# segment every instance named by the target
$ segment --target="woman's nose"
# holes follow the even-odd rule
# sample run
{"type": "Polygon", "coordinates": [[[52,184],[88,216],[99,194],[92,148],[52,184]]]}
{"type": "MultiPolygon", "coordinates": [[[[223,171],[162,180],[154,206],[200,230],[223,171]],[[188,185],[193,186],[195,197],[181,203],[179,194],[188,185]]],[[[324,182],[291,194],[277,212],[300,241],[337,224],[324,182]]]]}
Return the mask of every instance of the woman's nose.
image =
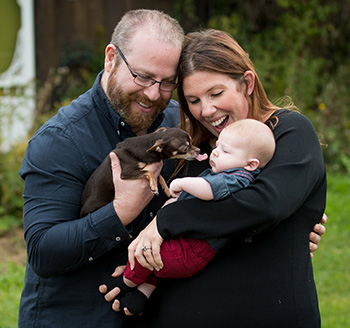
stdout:
{"type": "Polygon", "coordinates": [[[211,117],[216,111],[215,107],[209,102],[205,102],[207,103],[203,103],[201,111],[201,116],[204,117],[211,117]]]}

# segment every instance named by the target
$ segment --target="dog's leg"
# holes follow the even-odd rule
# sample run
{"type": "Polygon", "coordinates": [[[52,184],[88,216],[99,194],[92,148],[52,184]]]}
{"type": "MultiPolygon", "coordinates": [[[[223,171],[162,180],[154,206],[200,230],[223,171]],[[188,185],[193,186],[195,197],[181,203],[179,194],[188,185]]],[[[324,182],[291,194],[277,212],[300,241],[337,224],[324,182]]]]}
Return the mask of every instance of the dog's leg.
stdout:
{"type": "Polygon", "coordinates": [[[159,193],[157,183],[155,179],[154,175],[152,171],[146,171],[143,176],[145,178],[149,180],[151,191],[152,189],[153,194],[158,195],[159,195],[159,193]]]}
{"type": "Polygon", "coordinates": [[[159,182],[167,197],[171,198],[171,195],[169,189],[165,180],[160,174],[159,176],[159,182]]]}

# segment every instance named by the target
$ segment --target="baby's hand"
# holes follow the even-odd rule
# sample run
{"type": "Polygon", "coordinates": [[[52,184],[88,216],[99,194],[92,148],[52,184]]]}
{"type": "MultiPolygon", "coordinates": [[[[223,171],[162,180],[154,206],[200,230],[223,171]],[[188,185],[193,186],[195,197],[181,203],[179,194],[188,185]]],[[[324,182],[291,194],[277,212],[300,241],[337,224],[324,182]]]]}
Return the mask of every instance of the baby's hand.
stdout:
{"type": "Polygon", "coordinates": [[[181,181],[183,179],[175,179],[170,183],[169,190],[172,197],[177,198],[178,198],[183,190],[182,188],[181,181]]]}

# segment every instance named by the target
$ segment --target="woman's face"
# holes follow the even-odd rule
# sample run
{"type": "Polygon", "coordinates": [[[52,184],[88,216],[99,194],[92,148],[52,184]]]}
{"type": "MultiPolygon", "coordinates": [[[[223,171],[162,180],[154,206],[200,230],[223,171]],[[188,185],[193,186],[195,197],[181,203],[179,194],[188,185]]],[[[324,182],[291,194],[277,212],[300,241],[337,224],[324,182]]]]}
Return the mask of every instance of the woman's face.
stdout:
{"type": "Polygon", "coordinates": [[[184,77],[183,86],[184,95],[190,111],[195,118],[216,137],[217,137],[224,128],[231,123],[248,117],[249,106],[247,98],[245,96],[245,85],[241,88],[236,80],[224,74],[203,71],[199,71],[193,73],[185,78],[184,77]]]}

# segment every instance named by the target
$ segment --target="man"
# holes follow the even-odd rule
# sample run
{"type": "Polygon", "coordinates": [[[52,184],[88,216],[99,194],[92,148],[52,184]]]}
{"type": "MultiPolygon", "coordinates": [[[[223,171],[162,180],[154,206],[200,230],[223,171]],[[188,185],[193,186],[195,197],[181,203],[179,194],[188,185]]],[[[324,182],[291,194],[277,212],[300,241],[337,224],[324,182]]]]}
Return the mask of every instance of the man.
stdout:
{"type": "MultiPolygon", "coordinates": [[[[117,25],[110,44],[106,47],[104,69],[97,78],[93,87],[68,106],[63,108],[36,133],[29,143],[19,175],[25,180],[24,194],[24,225],[28,254],[25,282],[19,309],[19,327],[120,327],[125,326],[123,314],[114,312],[97,289],[105,276],[112,273],[117,265],[126,264],[128,243],[153,217],[162,202],[162,197],[154,197],[146,180],[119,180],[114,202],[83,218],[79,218],[81,192],[89,176],[115,146],[119,142],[129,137],[155,131],[160,125],[175,126],[178,122],[177,103],[169,100],[175,87],[176,71],[184,34],[177,21],[159,11],[139,10],[127,13],[117,25]]],[[[160,165],[154,165],[153,170],[159,175],[160,165]]]]}

